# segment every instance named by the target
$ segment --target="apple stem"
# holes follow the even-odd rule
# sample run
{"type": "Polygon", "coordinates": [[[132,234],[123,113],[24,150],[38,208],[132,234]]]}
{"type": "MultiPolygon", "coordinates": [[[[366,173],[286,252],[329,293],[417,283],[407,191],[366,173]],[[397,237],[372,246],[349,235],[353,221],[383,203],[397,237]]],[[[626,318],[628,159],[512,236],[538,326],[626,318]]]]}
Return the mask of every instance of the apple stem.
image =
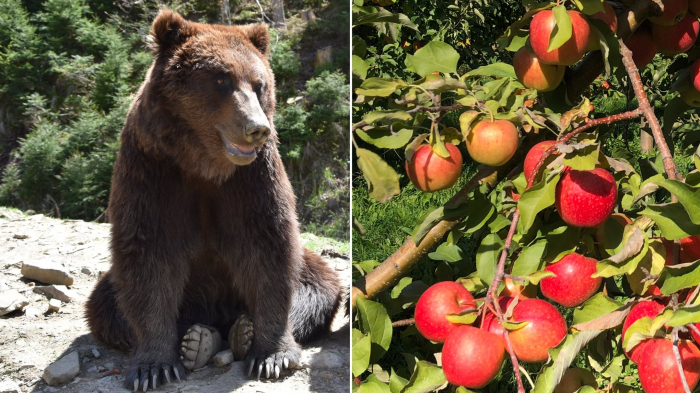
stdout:
{"type": "Polygon", "coordinates": [[[673,343],[673,350],[676,360],[677,365],[682,383],[685,393],[691,393],[691,390],[688,385],[682,365],[682,361],[678,347],[678,340],[679,342],[678,333],[678,327],[672,329],[673,343]]]}
{"type": "Polygon", "coordinates": [[[643,111],[644,116],[649,124],[656,144],[662,157],[665,171],[669,179],[674,180],[682,180],[682,176],[676,166],[669,148],[665,140],[659,121],[654,112],[653,108],[650,104],[646,95],[639,72],[633,60],[631,51],[624,44],[623,40],[618,39],[621,51],[623,64],[630,78],[631,84],[639,105],[639,109],[643,111]]]}

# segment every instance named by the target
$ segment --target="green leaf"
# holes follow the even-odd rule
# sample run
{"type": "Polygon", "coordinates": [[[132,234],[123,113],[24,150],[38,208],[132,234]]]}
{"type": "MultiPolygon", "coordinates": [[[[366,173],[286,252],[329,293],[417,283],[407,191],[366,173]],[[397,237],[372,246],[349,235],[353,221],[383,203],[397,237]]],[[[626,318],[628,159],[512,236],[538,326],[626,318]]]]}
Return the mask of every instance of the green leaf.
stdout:
{"type": "Polygon", "coordinates": [[[408,121],[413,119],[413,116],[404,111],[386,110],[379,110],[367,113],[363,118],[366,123],[371,124],[378,122],[397,121],[408,121]]]}
{"type": "Polygon", "coordinates": [[[443,370],[436,365],[422,360],[416,364],[416,367],[410,379],[407,384],[401,392],[402,393],[426,393],[438,390],[448,384],[447,383],[443,370]]]}
{"type": "MultiPolygon", "coordinates": [[[[560,121],[561,130],[565,130],[568,129],[572,122],[580,121],[586,118],[590,112],[590,103],[588,99],[584,97],[580,104],[574,107],[566,112],[561,116],[560,121]]],[[[563,149],[567,146],[562,146],[563,149]]]]}
{"type": "Polygon", "coordinates": [[[592,15],[598,12],[605,12],[605,9],[603,5],[604,1],[602,0],[573,0],[579,10],[584,13],[588,15],[592,15]]]}
{"type": "Polygon", "coordinates": [[[464,139],[465,141],[468,135],[471,130],[471,125],[482,113],[475,111],[471,111],[466,111],[461,114],[459,118],[460,128],[464,139]]]}
{"type": "Polygon", "coordinates": [[[410,141],[414,131],[410,129],[401,129],[397,132],[392,133],[388,128],[375,128],[367,131],[359,129],[356,130],[357,135],[366,142],[380,148],[389,149],[397,149],[403,147],[410,141]]]}
{"type": "Polygon", "coordinates": [[[700,225],[700,188],[691,186],[680,181],[661,178],[656,178],[654,183],[664,188],[677,197],[679,202],[681,203],[688,213],[689,217],[694,224],[700,225]]]}
{"type": "Polygon", "coordinates": [[[429,135],[428,133],[418,135],[406,148],[405,151],[405,157],[406,161],[411,161],[413,156],[414,155],[416,150],[420,147],[422,143],[429,135]]]}
{"type": "Polygon", "coordinates": [[[502,323],[503,328],[509,331],[512,331],[520,329],[526,326],[530,323],[529,321],[517,322],[504,321],[502,323]]]}
{"type": "Polygon", "coordinates": [[[547,248],[545,257],[547,262],[554,263],[570,253],[574,252],[579,242],[581,232],[579,228],[567,225],[555,228],[549,231],[543,233],[547,242],[547,248]]]}
{"type": "Polygon", "coordinates": [[[389,382],[389,386],[391,393],[400,393],[403,388],[405,387],[408,382],[408,380],[400,376],[392,369],[390,380],[389,382]]]}
{"type": "Polygon", "coordinates": [[[400,88],[407,85],[404,81],[397,79],[386,79],[373,77],[365,80],[355,92],[359,95],[385,97],[390,95],[400,88]]]}
{"type": "Polygon", "coordinates": [[[395,195],[399,194],[400,190],[398,178],[398,174],[393,169],[375,153],[365,149],[357,148],[356,152],[359,158],[357,164],[368,184],[369,192],[370,197],[381,203],[388,201],[395,195]]]}
{"type": "Polygon", "coordinates": [[[577,324],[571,326],[570,330],[575,331],[602,330],[607,330],[615,328],[623,324],[631,309],[634,304],[633,302],[629,302],[613,311],[605,314],[595,319],[577,324]]]}
{"type": "Polygon", "coordinates": [[[418,31],[418,27],[405,15],[400,13],[394,14],[382,8],[375,8],[376,12],[364,14],[354,13],[352,19],[353,27],[365,24],[388,23],[393,23],[402,25],[414,30],[418,31]]]}
{"type": "Polygon", "coordinates": [[[549,44],[547,51],[549,52],[558,48],[565,44],[572,36],[572,26],[571,19],[564,5],[558,5],[552,9],[555,19],[556,25],[551,34],[549,44]]]}
{"type": "Polygon", "coordinates": [[[679,202],[660,205],[647,205],[645,209],[639,213],[648,217],[656,223],[660,230],[663,237],[669,240],[676,240],[700,233],[700,225],[696,225],[691,222],[688,213],[679,202]]]}
{"type": "Polygon", "coordinates": [[[410,277],[404,277],[392,288],[391,293],[391,298],[395,299],[399,297],[403,289],[410,284],[411,284],[413,279],[410,277]]]}
{"type": "Polygon", "coordinates": [[[518,202],[518,206],[521,216],[519,223],[520,232],[524,233],[528,231],[534,222],[538,213],[554,204],[555,200],[555,191],[560,175],[558,174],[551,179],[546,179],[536,184],[522,194],[518,202]]]}
{"type": "Polygon", "coordinates": [[[543,256],[547,248],[547,241],[543,239],[530,246],[524,247],[513,265],[511,273],[514,276],[524,277],[529,275],[541,269],[541,268],[544,263],[543,256]]]}
{"type": "Polygon", "coordinates": [[[462,81],[446,76],[429,74],[425,76],[425,81],[419,85],[424,89],[433,91],[436,94],[438,94],[449,91],[454,91],[459,89],[468,90],[468,88],[462,81]]]}
{"type": "Polygon", "coordinates": [[[604,62],[605,77],[609,79],[612,75],[613,67],[623,68],[622,63],[619,44],[615,32],[612,32],[608,26],[604,21],[596,19],[589,19],[589,23],[591,24],[591,39],[598,39],[604,62]]]}
{"type": "Polygon", "coordinates": [[[446,318],[449,322],[457,324],[470,325],[478,318],[479,312],[475,310],[471,311],[467,311],[459,314],[446,314],[446,318]]]}
{"type": "Polygon", "coordinates": [[[363,261],[356,264],[357,265],[366,273],[368,273],[374,269],[374,268],[380,264],[380,262],[376,260],[365,260],[367,261],[363,261]]]}
{"type": "Polygon", "coordinates": [[[700,304],[697,305],[682,307],[678,309],[674,312],[672,316],[666,323],[669,327],[675,327],[684,326],[690,324],[700,323],[700,304]]]}
{"type": "Polygon", "coordinates": [[[602,332],[602,330],[590,330],[571,334],[568,334],[558,346],[549,350],[549,353],[552,360],[544,366],[538,375],[532,393],[551,393],[561,380],[561,378],[582,348],[602,332]]]}
{"type": "Polygon", "coordinates": [[[366,380],[361,382],[362,383],[354,393],[391,393],[389,386],[378,379],[376,375],[370,374],[366,380]]]}
{"type": "Polygon", "coordinates": [[[429,212],[421,222],[420,224],[415,227],[412,236],[413,240],[416,245],[419,245],[422,240],[427,233],[438,223],[443,220],[444,216],[444,207],[441,206],[429,212]]]}
{"type": "Polygon", "coordinates": [[[689,105],[685,103],[681,97],[676,97],[665,105],[663,117],[663,128],[662,130],[664,134],[669,134],[671,131],[674,124],[679,117],[689,109],[691,109],[689,105]]]}
{"type": "Polygon", "coordinates": [[[597,263],[597,272],[591,277],[611,277],[625,273],[631,274],[637,267],[639,263],[648,251],[648,239],[638,226],[628,225],[626,228],[623,236],[622,247],[617,253],[597,263]]]}
{"type": "Polygon", "coordinates": [[[440,244],[436,250],[428,255],[430,259],[443,261],[450,262],[458,262],[464,258],[461,248],[459,246],[445,242],[440,244]]]}
{"type": "Polygon", "coordinates": [[[440,41],[431,41],[423,47],[416,51],[414,55],[406,54],[406,60],[410,69],[423,77],[436,71],[443,73],[456,73],[459,54],[450,45],[440,41]]]}
{"type": "Polygon", "coordinates": [[[575,170],[586,171],[593,170],[596,166],[598,162],[599,152],[599,144],[586,144],[570,153],[566,154],[564,157],[564,165],[565,165],[575,170]]]}
{"type": "Polygon", "coordinates": [[[393,331],[391,321],[384,306],[379,303],[368,300],[358,296],[356,305],[359,316],[359,322],[360,331],[366,334],[370,334],[372,344],[371,357],[370,362],[375,363],[389,348],[393,331]]]}
{"type": "Polygon", "coordinates": [[[481,280],[488,283],[492,282],[495,275],[496,266],[499,259],[504,244],[502,239],[496,234],[488,234],[483,239],[477,251],[476,258],[477,271],[481,280]]]}
{"type": "Polygon", "coordinates": [[[624,349],[628,352],[641,342],[649,338],[653,337],[651,330],[652,318],[648,317],[642,317],[630,325],[626,331],[624,339],[622,343],[624,349]]]}
{"type": "Polygon", "coordinates": [[[358,329],[352,329],[352,368],[353,376],[357,377],[363,373],[369,367],[371,348],[371,340],[370,335],[363,335],[358,329]]]}
{"type": "Polygon", "coordinates": [[[476,190],[472,199],[467,206],[467,210],[468,214],[466,222],[464,226],[465,230],[465,235],[473,233],[482,228],[490,219],[495,213],[496,209],[490,199],[487,199],[485,195],[478,190],[476,190]]]}
{"type": "Polygon", "coordinates": [[[665,267],[660,276],[657,282],[657,286],[659,286],[662,294],[667,296],[682,289],[700,285],[700,260],[694,262],[665,267]]]}
{"type": "Polygon", "coordinates": [[[483,66],[469,72],[464,76],[468,77],[489,76],[510,78],[517,79],[513,66],[506,63],[498,62],[483,66]]]}
{"type": "Polygon", "coordinates": [[[353,54],[352,59],[352,73],[360,78],[364,80],[366,78],[368,69],[369,69],[369,65],[365,61],[365,60],[358,56],[353,54]]]}
{"type": "Polygon", "coordinates": [[[581,305],[575,308],[574,312],[573,323],[574,325],[594,320],[614,311],[623,306],[623,304],[615,300],[610,298],[600,291],[581,305]]]}
{"type": "Polygon", "coordinates": [[[539,281],[547,277],[551,277],[556,275],[554,273],[550,271],[542,270],[543,271],[538,271],[528,275],[528,276],[524,277],[528,282],[534,285],[538,285],[539,281]]]}

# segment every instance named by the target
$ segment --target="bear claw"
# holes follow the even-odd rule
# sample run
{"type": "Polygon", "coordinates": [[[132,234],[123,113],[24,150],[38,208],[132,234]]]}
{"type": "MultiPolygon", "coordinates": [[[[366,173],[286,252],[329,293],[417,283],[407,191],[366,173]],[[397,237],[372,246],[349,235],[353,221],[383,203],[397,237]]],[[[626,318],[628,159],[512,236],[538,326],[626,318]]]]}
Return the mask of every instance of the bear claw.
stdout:
{"type": "Polygon", "coordinates": [[[252,320],[248,314],[242,314],[233,325],[229,331],[228,338],[232,352],[236,361],[243,360],[251,346],[254,333],[254,330],[252,320]]]}
{"type": "Polygon", "coordinates": [[[189,328],[183,339],[181,346],[181,359],[186,370],[195,370],[204,366],[220,350],[222,341],[220,333],[215,329],[204,325],[196,324],[189,328]]]}
{"type": "Polygon", "coordinates": [[[149,366],[145,365],[139,365],[130,367],[126,374],[126,386],[134,391],[141,391],[146,392],[150,388],[154,389],[164,382],[163,379],[158,380],[161,378],[161,371],[165,382],[169,383],[171,382],[170,375],[171,369],[176,377],[178,382],[180,381],[180,371],[184,372],[184,370],[180,364],[171,365],[167,364],[163,364],[162,366],[154,365],[149,366]]]}

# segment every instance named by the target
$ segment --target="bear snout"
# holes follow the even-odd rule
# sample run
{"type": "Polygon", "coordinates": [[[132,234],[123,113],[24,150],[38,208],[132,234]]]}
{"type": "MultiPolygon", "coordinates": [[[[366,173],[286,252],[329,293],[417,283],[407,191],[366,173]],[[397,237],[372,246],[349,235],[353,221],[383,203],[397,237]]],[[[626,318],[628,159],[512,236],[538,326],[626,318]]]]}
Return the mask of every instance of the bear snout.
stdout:
{"type": "Polygon", "coordinates": [[[269,126],[265,124],[254,123],[250,123],[246,126],[245,133],[245,140],[255,145],[259,146],[264,143],[270,134],[270,130],[269,126]]]}

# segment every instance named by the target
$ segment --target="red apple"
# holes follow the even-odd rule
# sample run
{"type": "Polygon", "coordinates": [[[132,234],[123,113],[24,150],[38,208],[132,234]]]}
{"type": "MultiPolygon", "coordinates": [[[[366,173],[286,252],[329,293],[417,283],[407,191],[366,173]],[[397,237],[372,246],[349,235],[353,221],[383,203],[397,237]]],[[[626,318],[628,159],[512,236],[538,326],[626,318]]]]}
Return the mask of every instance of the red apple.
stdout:
{"type": "Polygon", "coordinates": [[[700,259],[700,235],[693,235],[680,240],[681,244],[680,257],[680,262],[683,263],[693,262],[700,259]]]}
{"type": "Polygon", "coordinates": [[[690,88],[680,93],[681,99],[688,105],[694,107],[700,107],[700,92],[694,88],[690,88]]]}
{"type": "MultiPolygon", "coordinates": [[[[653,318],[660,314],[664,309],[663,305],[656,301],[642,301],[634,306],[630,311],[623,324],[621,341],[624,342],[626,331],[634,322],[644,317],[648,317],[653,318]]],[[[630,352],[625,351],[625,353],[633,362],[637,363],[641,360],[641,355],[644,351],[644,349],[651,340],[644,340],[633,348],[630,352]]]]}
{"type": "Polygon", "coordinates": [[[688,10],[692,13],[696,15],[700,15],[700,0],[688,0],[688,10]]]}
{"type": "MultiPolygon", "coordinates": [[[[478,322],[481,329],[482,329],[494,334],[503,340],[503,337],[505,330],[498,320],[496,316],[490,311],[486,311],[483,317],[483,321],[478,322]]],[[[509,297],[502,296],[498,298],[498,302],[502,312],[505,313],[513,298],[509,297]]]]}
{"type": "Polygon", "coordinates": [[[506,355],[505,348],[501,339],[492,333],[470,326],[463,325],[454,330],[447,338],[444,344],[442,352],[442,363],[443,371],[448,382],[455,385],[459,385],[471,389],[478,389],[484,387],[493,380],[500,370],[506,355]]]}
{"type": "Polygon", "coordinates": [[[546,267],[545,270],[553,272],[556,276],[546,277],[540,281],[540,289],[545,297],[565,307],[574,307],[579,305],[590,298],[598,289],[602,281],[601,277],[595,278],[590,277],[596,272],[597,261],[595,259],[586,257],[575,253],[567,255],[557,262],[546,267]]]}
{"type": "Polygon", "coordinates": [[[611,174],[602,168],[596,168],[590,171],[565,170],[555,190],[555,204],[560,215],[567,224],[579,227],[595,227],[605,222],[612,212],[617,200],[617,186],[615,180],[611,174]]]}
{"type": "Polygon", "coordinates": [[[649,17],[648,19],[655,24],[667,26],[671,26],[679,23],[684,16],[686,16],[688,9],[688,0],[664,0],[663,5],[664,10],[662,15],[657,17],[649,17]]]}
{"type": "Polygon", "coordinates": [[[610,89],[610,85],[608,81],[602,81],[601,84],[601,88],[606,91],[610,89]]]}
{"type": "MultiPolygon", "coordinates": [[[[650,339],[638,364],[639,379],[643,389],[647,393],[683,393],[684,391],[675,355],[673,351],[673,345],[671,341],[663,338],[650,339]]],[[[686,381],[691,391],[696,387],[700,378],[700,351],[696,345],[689,341],[679,340],[678,347],[686,381]]]]}
{"type": "MultiPolygon", "coordinates": [[[[523,167],[525,176],[527,180],[536,175],[532,173],[538,163],[542,157],[542,155],[547,149],[556,144],[556,141],[549,140],[540,142],[532,147],[527,154],[525,158],[523,167]]],[[[556,150],[548,158],[543,167],[553,160],[557,153],[556,150]]]]}
{"type": "Polygon", "coordinates": [[[518,359],[524,362],[541,362],[548,359],[548,350],[558,345],[567,334],[567,325],[561,313],[551,304],[541,299],[528,299],[518,302],[513,311],[512,320],[516,322],[529,322],[525,327],[509,332],[509,337],[516,355],[518,359]]]}
{"type": "Polygon", "coordinates": [[[473,297],[469,291],[461,285],[450,281],[435,284],[426,290],[421,296],[416,304],[415,315],[416,327],[423,337],[434,342],[444,342],[447,337],[453,330],[462,325],[450,322],[446,317],[447,314],[458,314],[463,310],[470,308],[476,308],[476,304],[473,297]]]}
{"type": "Polygon", "coordinates": [[[651,62],[656,54],[657,50],[657,45],[653,40],[651,26],[647,23],[643,23],[627,40],[625,43],[628,48],[632,51],[634,63],[639,69],[643,68],[651,62]]]}
{"type": "Polygon", "coordinates": [[[665,55],[671,56],[688,51],[694,44],[700,31],[700,23],[695,15],[691,14],[687,14],[679,23],[671,26],[666,26],[655,24],[652,25],[652,34],[654,42],[657,44],[659,52],[665,55]]]}
{"type": "Polygon", "coordinates": [[[405,166],[406,172],[409,178],[416,188],[424,192],[433,192],[446,189],[452,187],[457,181],[461,173],[462,167],[462,157],[458,147],[446,141],[445,146],[450,154],[446,159],[434,153],[430,145],[422,145],[416,150],[411,159],[406,161],[405,166]]]}
{"type": "Polygon", "coordinates": [[[509,278],[504,278],[504,288],[499,295],[511,298],[517,297],[521,300],[531,298],[535,298],[537,295],[537,287],[534,285],[529,285],[523,286],[522,284],[515,282],[509,278]]]}
{"type": "MultiPolygon", "coordinates": [[[[615,11],[609,3],[603,3],[604,11],[593,14],[590,18],[601,20],[606,23],[608,27],[612,32],[616,33],[618,24],[617,17],[615,11]]],[[[591,35],[588,46],[588,51],[600,50],[600,44],[598,39],[596,35],[592,34],[591,35]]]]}
{"type": "Polygon", "coordinates": [[[512,123],[506,120],[498,120],[492,121],[487,118],[479,121],[474,125],[467,137],[466,142],[467,149],[473,160],[482,164],[496,167],[505,164],[516,152],[518,145],[518,131],[512,123]]]}
{"type": "Polygon", "coordinates": [[[514,54],[513,66],[518,79],[525,87],[535,89],[541,92],[545,92],[553,90],[558,86],[563,79],[566,66],[542,64],[537,57],[524,46],[514,54]]]}
{"type": "Polygon", "coordinates": [[[553,393],[574,393],[584,386],[591,386],[596,389],[598,388],[598,384],[594,375],[591,371],[580,368],[570,368],[565,372],[556,388],[555,388],[553,393]]]}
{"type": "Polygon", "coordinates": [[[691,65],[690,69],[691,73],[690,77],[692,82],[695,89],[700,91],[700,60],[697,60],[691,65]]]}
{"type": "Polygon", "coordinates": [[[590,36],[590,26],[582,14],[577,11],[567,11],[571,19],[572,27],[572,36],[560,47],[554,50],[548,52],[549,43],[552,32],[557,25],[552,10],[546,10],[537,13],[533,18],[530,25],[530,42],[534,53],[544,64],[572,65],[579,61],[586,52],[590,36]]]}

